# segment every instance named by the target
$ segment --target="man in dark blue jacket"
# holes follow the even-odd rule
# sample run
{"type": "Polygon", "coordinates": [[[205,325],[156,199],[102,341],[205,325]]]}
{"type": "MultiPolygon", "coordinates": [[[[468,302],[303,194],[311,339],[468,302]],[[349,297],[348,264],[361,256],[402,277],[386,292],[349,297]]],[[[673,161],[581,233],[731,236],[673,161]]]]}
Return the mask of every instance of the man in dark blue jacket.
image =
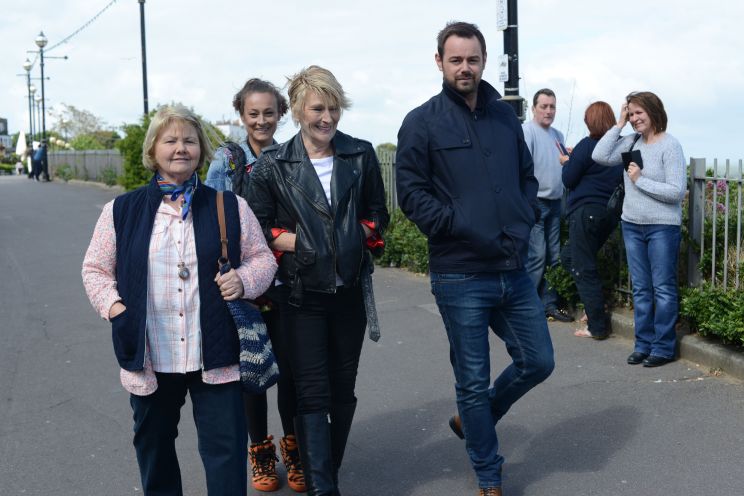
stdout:
{"type": "Polygon", "coordinates": [[[551,374],[554,365],[552,345],[539,296],[524,269],[530,232],[539,214],[536,198],[538,184],[533,174],[533,165],[519,121],[511,107],[501,101],[498,92],[481,78],[486,59],[485,39],[475,24],[449,23],[438,35],[438,52],[434,57],[444,79],[442,92],[408,114],[398,134],[396,179],[399,202],[403,211],[429,239],[431,286],[450,341],[450,360],[455,374],[458,414],[450,419],[450,426],[457,435],[466,439],[466,447],[478,479],[481,495],[501,496],[501,467],[504,459],[499,455],[495,425],[516,400],[551,374]],[[491,385],[488,334],[489,327],[504,341],[513,361],[491,385]]]}

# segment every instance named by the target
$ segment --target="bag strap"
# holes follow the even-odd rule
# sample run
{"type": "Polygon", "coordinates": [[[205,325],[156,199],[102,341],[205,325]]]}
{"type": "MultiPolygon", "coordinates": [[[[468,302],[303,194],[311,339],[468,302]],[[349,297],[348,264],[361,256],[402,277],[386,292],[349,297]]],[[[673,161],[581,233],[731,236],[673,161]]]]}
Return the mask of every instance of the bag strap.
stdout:
{"type": "Polygon", "coordinates": [[[630,148],[629,151],[632,151],[635,145],[640,138],[641,138],[642,134],[638,133],[636,133],[636,135],[630,148]]]}
{"type": "Polygon", "coordinates": [[[218,190],[216,200],[217,204],[218,222],[219,222],[220,236],[222,259],[227,262],[228,253],[227,249],[228,245],[228,241],[226,233],[225,216],[224,203],[223,192],[218,190]]]}

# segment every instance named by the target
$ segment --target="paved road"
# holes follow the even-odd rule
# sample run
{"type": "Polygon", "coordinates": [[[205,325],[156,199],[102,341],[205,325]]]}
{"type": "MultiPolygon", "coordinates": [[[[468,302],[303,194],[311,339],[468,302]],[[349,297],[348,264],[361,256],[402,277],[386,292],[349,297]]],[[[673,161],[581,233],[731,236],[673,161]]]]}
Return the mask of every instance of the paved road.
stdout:
{"type": "MultiPolygon", "coordinates": [[[[85,297],[79,274],[81,261],[101,207],[115,193],[91,186],[54,183],[43,184],[16,177],[0,177],[0,338],[0,495],[141,495],[141,490],[131,440],[131,413],[126,392],[120,387],[107,324],[96,316],[85,297]]],[[[553,375],[516,405],[498,426],[505,462],[505,494],[509,496],[643,495],[658,496],[685,494],[740,496],[744,491],[741,461],[744,457],[744,384],[724,377],[713,377],[684,360],[654,370],[624,365],[632,343],[617,337],[601,342],[571,337],[571,325],[555,324],[550,326],[556,350],[557,367],[553,375]]],[[[476,494],[476,485],[462,442],[451,434],[445,422],[454,409],[454,395],[445,337],[425,278],[393,269],[378,269],[375,278],[383,335],[380,343],[365,342],[358,383],[359,408],[341,478],[343,495],[443,496],[476,494]]],[[[204,482],[187,403],[180,430],[179,451],[186,495],[204,495],[204,482]]],[[[507,358],[499,342],[492,340],[493,364],[503,368],[507,358]]],[[[271,413],[271,430],[279,436],[278,417],[271,413]]],[[[285,487],[275,495],[295,494],[285,487]]]]}

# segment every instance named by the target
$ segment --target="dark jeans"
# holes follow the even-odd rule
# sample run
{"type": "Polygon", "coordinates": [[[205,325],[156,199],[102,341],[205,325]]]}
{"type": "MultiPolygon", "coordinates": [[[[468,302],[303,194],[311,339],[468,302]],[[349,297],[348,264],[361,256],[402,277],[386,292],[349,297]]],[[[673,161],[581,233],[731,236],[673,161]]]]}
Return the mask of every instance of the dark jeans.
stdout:
{"type": "Polygon", "coordinates": [[[679,225],[641,225],[623,221],[622,226],[628,264],[631,276],[633,296],[635,332],[635,352],[666,358],[674,358],[676,351],[676,332],[675,328],[679,308],[678,299],[677,266],[681,237],[681,230],[679,225]]]}
{"type": "Polygon", "coordinates": [[[561,199],[545,199],[537,198],[541,213],[541,218],[532,228],[530,236],[527,262],[525,266],[526,271],[540,295],[545,312],[557,309],[558,296],[555,290],[549,286],[544,277],[547,268],[560,264],[561,199]]]}
{"type": "MultiPolygon", "coordinates": [[[[284,435],[294,434],[294,418],[296,414],[296,392],[291,370],[286,338],[286,330],[281,327],[282,323],[278,302],[275,308],[267,312],[263,312],[262,316],[266,324],[274,353],[280,372],[280,376],[277,385],[277,402],[284,435]]],[[[268,435],[267,421],[268,405],[266,393],[254,394],[243,393],[247,429],[251,442],[257,443],[266,439],[268,435]]]]}
{"type": "Polygon", "coordinates": [[[563,265],[571,274],[578,290],[581,301],[584,305],[588,321],[588,331],[595,336],[606,336],[609,332],[609,316],[605,308],[602,285],[597,266],[597,254],[618,224],[618,218],[608,212],[606,205],[598,204],[585,204],[573,210],[569,216],[569,239],[562,251],[561,256],[563,265]]]}
{"type": "MultiPolygon", "coordinates": [[[[366,315],[362,297],[361,286],[350,288],[339,287],[334,295],[308,291],[304,292],[301,307],[296,307],[284,302],[281,306],[281,318],[285,321],[286,337],[297,396],[297,414],[328,413],[332,404],[350,404],[355,402],[354,390],[366,324],[366,315]]],[[[289,288],[283,288],[288,296],[289,288]]]]}
{"type": "Polygon", "coordinates": [[[481,488],[501,486],[501,469],[504,459],[498,452],[498,442],[495,425],[514,403],[536,385],[546,379],[554,368],[553,348],[542,305],[533,284],[523,269],[505,272],[470,274],[430,273],[431,285],[450,342],[450,359],[455,376],[457,404],[466,440],[466,448],[481,488]],[[489,327],[505,344],[512,361],[491,384],[489,342],[489,327]]]}
{"type": "Polygon", "coordinates": [[[153,394],[146,396],[130,395],[130,401],[134,414],[134,443],[145,496],[183,496],[180,470],[175,447],[181,408],[184,404],[186,393],[190,394],[198,437],[198,446],[206,474],[207,494],[211,496],[245,496],[247,492],[247,443],[240,382],[215,385],[204,384],[200,371],[184,374],[156,373],[159,388],[153,394]]]}

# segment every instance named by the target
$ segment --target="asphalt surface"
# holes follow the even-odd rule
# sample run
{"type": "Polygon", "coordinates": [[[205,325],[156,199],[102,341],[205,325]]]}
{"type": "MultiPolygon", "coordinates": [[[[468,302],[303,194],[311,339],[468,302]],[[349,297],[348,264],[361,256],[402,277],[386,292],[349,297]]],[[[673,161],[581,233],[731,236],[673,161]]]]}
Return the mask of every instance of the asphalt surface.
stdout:
{"type": "MultiPolygon", "coordinates": [[[[117,193],[88,185],[32,182],[22,177],[0,177],[0,407],[0,495],[142,495],[132,440],[132,423],[128,395],[120,386],[107,323],[96,315],[84,294],[79,267],[102,205],[117,193]]],[[[744,383],[726,376],[709,375],[705,369],[683,359],[654,370],[625,364],[632,342],[617,336],[602,342],[572,337],[573,324],[550,324],[558,364],[552,376],[517,403],[498,425],[504,464],[504,492],[506,496],[644,495],[657,496],[691,494],[738,496],[744,494],[741,461],[744,457],[744,383]]],[[[382,495],[411,496],[476,495],[478,487],[462,442],[451,434],[446,421],[455,410],[453,381],[445,335],[425,277],[393,269],[378,269],[374,277],[383,336],[379,343],[365,341],[357,387],[359,405],[341,475],[343,496],[382,495]]],[[[183,408],[178,447],[186,495],[206,494],[189,403],[183,408]]],[[[509,362],[497,338],[491,340],[493,375],[509,362]]],[[[270,408],[270,432],[281,435],[276,409],[270,408]]],[[[276,495],[295,494],[284,485],[276,495]]]]}

